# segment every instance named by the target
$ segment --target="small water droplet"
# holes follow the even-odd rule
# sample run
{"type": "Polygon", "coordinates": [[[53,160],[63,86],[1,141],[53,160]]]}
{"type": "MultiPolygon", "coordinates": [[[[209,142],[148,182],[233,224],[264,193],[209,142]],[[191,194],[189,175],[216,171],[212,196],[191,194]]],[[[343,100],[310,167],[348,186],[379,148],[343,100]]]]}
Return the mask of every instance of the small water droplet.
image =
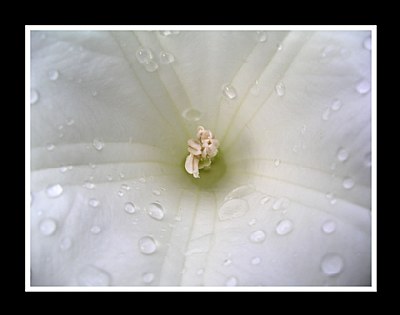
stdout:
{"type": "Polygon", "coordinates": [[[363,42],[363,47],[366,49],[370,51],[371,49],[371,36],[368,36],[363,42]]]}
{"type": "Polygon", "coordinates": [[[233,286],[237,286],[238,282],[237,278],[233,276],[230,277],[226,280],[225,285],[226,286],[232,287],[233,286]]]}
{"type": "Polygon", "coordinates": [[[367,167],[371,167],[372,163],[372,161],[371,152],[369,152],[365,154],[364,159],[364,165],[367,167]]]}
{"type": "Polygon", "coordinates": [[[50,143],[46,144],[46,149],[49,151],[53,151],[55,149],[55,145],[53,143],[50,143]]]}
{"type": "Polygon", "coordinates": [[[277,168],[279,166],[281,162],[280,159],[276,159],[274,160],[274,164],[277,168]]]}
{"type": "Polygon", "coordinates": [[[126,183],[121,185],[121,189],[128,191],[132,190],[131,189],[131,187],[127,184],[126,183]]]}
{"type": "Polygon", "coordinates": [[[341,100],[337,99],[335,99],[332,101],[331,108],[330,106],[331,110],[336,111],[340,110],[341,106],[342,108],[342,104],[341,100]]]}
{"type": "Polygon", "coordinates": [[[64,251],[68,250],[72,246],[72,242],[71,238],[67,237],[66,237],[62,239],[61,238],[60,245],[59,244],[60,248],[60,249],[64,251]]]}
{"type": "Polygon", "coordinates": [[[276,47],[277,49],[277,51],[282,51],[283,47],[284,46],[280,43],[278,43],[276,47]]]}
{"type": "Polygon", "coordinates": [[[335,194],[331,192],[327,192],[329,193],[325,193],[327,194],[325,195],[327,199],[332,199],[334,195],[335,194]]]}
{"type": "Polygon", "coordinates": [[[147,211],[149,215],[153,218],[157,220],[162,220],[164,217],[164,211],[165,211],[163,207],[160,203],[156,202],[149,204],[147,211]]]}
{"type": "Polygon", "coordinates": [[[247,202],[241,199],[233,199],[226,201],[221,207],[218,212],[219,218],[221,221],[228,220],[243,216],[248,210],[248,206],[247,202]]]}
{"type": "Polygon", "coordinates": [[[159,55],[159,60],[161,64],[169,64],[174,62],[175,61],[175,57],[170,53],[169,52],[161,51],[159,55]]]}
{"type": "Polygon", "coordinates": [[[255,187],[254,186],[249,184],[250,185],[242,185],[237,187],[232,190],[226,195],[224,199],[225,201],[233,199],[239,199],[251,194],[255,191],[255,187]]]}
{"type": "Polygon", "coordinates": [[[253,265],[257,265],[261,263],[261,258],[259,257],[253,257],[251,260],[251,264],[253,265]]]}
{"type": "Polygon", "coordinates": [[[151,60],[147,61],[149,62],[144,63],[144,68],[145,66],[146,71],[151,72],[153,72],[157,70],[159,66],[158,65],[155,61],[151,60]]]}
{"type": "Polygon", "coordinates": [[[57,228],[57,224],[55,220],[51,219],[46,219],[42,221],[41,222],[39,226],[40,231],[43,235],[48,236],[53,235],[57,228]]]}
{"type": "Polygon", "coordinates": [[[165,30],[157,32],[161,35],[161,36],[166,37],[173,35],[179,35],[180,31],[172,31],[168,30],[165,30]]]}
{"type": "Polygon", "coordinates": [[[132,214],[136,212],[136,207],[134,203],[130,202],[126,202],[124,206],[124,211],[130,214],[132,214]]]}
{"type": "Polygon", "coordinates": [[[147,63],[153,59],[153,55],[150,49],[148,48],[140,47],[136,52],[136,57],[139,63],[143,64],[147,63]]]}
{"type": "Polygon", "coordinates": [[[145,236],[140,239],[138,243],[139,243],[139,248],[141,252],[141,253],[149,255],[149,254],[153,254],[156,251],[157,247],[155,240],[151,237],[149,236],[145,236]]]}
{"type": "Polygon", "coordinates": [[[86,286],[106,286],[110,285],[111,280],[111,276],[105,271],[101,269],[94,266],[88,265],[84,267],[83,267],[78,274],[77,279],[79,285],[86,286]]]}
{"type": "Polygon", "coordinates": [[[66,124],[67,126],[71,126],[75,123],[74,119],[71,118],[66,120],[66,124]]]}
{"type": "Polygon", "coordinates": [[[343,148],[339,148],[337,152],[337,159],[341,162],[345,162],[349,157],[349,155],[348,151],[343,148]]]}
{"type": "Polygon", "coordinates": [[[83,185],[84,188],[89,189],[91,190],[95,188],[96,186],[95,184],[89,181],[85,181],[83,185]]]}
{"type": "Polygon", "coordinates": [[[100,205],[100,201],[96,199],[92,198],[93,199],[90,199],[88,203],[89,205],[90,206],[94,208],[96,208],[100,205]]]}
{"type": "Polygon", "coordinates": [[[159,196],[161,195],[161,191],[157,189],[154,189],[152,192],[154,195],[159,196]]]}
{"type": "Polygon", "coordinates": [[[101,232],[101,228],[98,226],[93,226],[92,228],[91,226],[90,232],[93,234],[99,234],[101,232]]]}
{"type": "Polygon", "coordinates": [[[252,87],[251,86],[250,92],[252,95],[257,96],[258,96],[260,91],[259,82],[257,79],[252,87]]]}
{"type": "Polygon", "coordinates": [[[202,116],[202,112],[194,108],[186,108],[182,113],[182,117],[188,121],[193,122],[199,121],[200,120],[202,116]]]}
{"type": "Polygon", "coordinates": [[[279,82],[275,85],[275,90],[277,94],[277,95],[281,97],[285,95],[286,88],[283,82],[281,81],[279,82]]]}
{"type": "Polygon", "coordinates": [[[48,76],[51,81],[56,81],[59,77],[59,72],[56,70],[51,70],[48,72],[48,76]]]}
{"type": "Polygon", "coordinates": [[[344,266],[344,263],[342,258],[337,254],[332,253],[328,253],[322,258],[321,263],[321,269],[325,274],[329,276],[333,276],[339,274],[342,270],[344,266]]]}
{"type": "Polygon", "coordinates": [[[329,221],[325,221],[322,226],[322,231],[327,234],[331,234],[331,233],[335,232],[336,228],[336,223],[332,220],[327,220],[329,221]]]}
{"type": "Polygon", "coordinates": [[[59,184],[54,184],[56,185],[52,185],[48,187],[47,186],[46,192],[48,197],[53,198],[59,197],[63,192],[63,187],[59,184]]]}
{"type": "Polygon", "coordinates": [[[198,269],[196,273],[198,275],[202,275],[204,273],[204,269],[200,268],[202,269],[198,269]]]}
{"type": "Polygon", "coordinates": [[[40,97],[39,92],[35,89],[31,89],[30,94],[30,104],[32,105],[38,102],[38,101],[40,97]]]}
{"type": "Polygon", "coordinates": [[[276,229],[276,233],[279,235],[285,235],[289,233],[293,230],[293,223],[291,220],[285,219],[286,220],[282,220],[277,224],[276,229]]]}
{"type": "Polygon", "coordinates": [[[260,204],[263,205],[267,204],[271,199],[271,197],[269,196],[265,196],[260,199],[260,204]]]}
{"type": "Polygon", "coordinates": [[[322,119],[325,121],[327,121],[329,119],[331,111],[331,110],[329,107],[325,109],[322,115],[322,119]]]}
{"type": "Polygon", "coordinates": [[[247,225],[252,226],[256,224],[256,219],[254,218],[252,219],[247,223],[249,224],[247,225]]]}
{"type": "Polygon", "coordinates": [[[371,86],[369,81],[365,79],[363,80],[362,80],[356,85],[356,89],[358,93],[362,95],[368,93],[370,90],[371,86]]]}
{"type": "Polygon", "coordinates": [[[290,200],[286,198],[280,198],[276,200],[272,206],[273,210],[283,210],[289,207],[290,204],[290,200]]]}
{"type": "Polygon", "coordinates": [[[266,234],[265,232],[261,230],[259,230],[252,232],[250,235],[250,240],[254,243],[260,243],[264,242],[266,238],[266,234]]]}
{"type": "Polygon", "coordinates": [[[228,258],[226,258],[223,263],[224,266],[228,266],[232,264],[232,260],[228,258]]]}
{"type": "Polygon", "coordinates": [[[266,42],[268,38],[268,33],[265,31],[256,31],[256,40],[261,43],[266,42]]]}
{"type": "Polygon", "coordinates": [[[119,197],[123,197],[125,194],[126,193],[122,190],[119,190],[117,193],[117,194],[119,197]]]}
{"type": "Polygon", "coordinates": [[[99,139],[95,138],[97,139],[94,139],[92,144],[94,148],[98,151],[104,150],[103,149],[105,145],[104,142],[99,139]]]}
{"type": "Polygon", "coordinates": [[[222,91],[223,94],[227,99],[232,100],[236,98],[237,97],[237,93],[235,88],[230,84],[227,84],[223,86],[222,91]]]}
{"type": "Polygon", "coordinates": [[[349,177],[347,177],[343,180],[342,184],[345,189],[349,189],[353,188],[355,184],[353,179],[349,177]]]}
{"type": "Polygon", "coordinates": [[[145,273],[142,275],[142,279],[144,283],[148,284],[152,282],[153,282],[153,281],[155,277],[153,273],[145,273]]]}

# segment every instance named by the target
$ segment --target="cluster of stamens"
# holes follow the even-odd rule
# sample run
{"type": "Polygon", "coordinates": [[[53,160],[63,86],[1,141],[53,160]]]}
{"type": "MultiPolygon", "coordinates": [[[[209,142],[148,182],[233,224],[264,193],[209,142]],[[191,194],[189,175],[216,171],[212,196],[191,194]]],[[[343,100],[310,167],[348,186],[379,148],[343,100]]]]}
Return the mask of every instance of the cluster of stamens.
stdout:
{"type": "Polygon", "coordinates": [[[199,174],[199,170],[204,168],[205,169],[209,168],[211,164],[213,158],[217,155],[218,151],[219,141],[215,139],[211,131],[204,128],[205,127],[200,126],[197,129],[196,139],[189,139],[187,143],[188,145],[188,150],[189,154],[186,159],[185,164],[185,168],[188,173],[194,175],[192,176],[196,178],[200,178],[199,174]]]}

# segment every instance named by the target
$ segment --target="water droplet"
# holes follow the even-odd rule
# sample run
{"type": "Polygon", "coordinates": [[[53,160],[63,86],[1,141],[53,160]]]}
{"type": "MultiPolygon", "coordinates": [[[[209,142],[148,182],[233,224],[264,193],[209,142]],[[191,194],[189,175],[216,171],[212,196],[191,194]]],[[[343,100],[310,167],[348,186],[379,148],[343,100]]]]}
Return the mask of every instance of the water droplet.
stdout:
{"type": "Polygon", "coordinates": [[[337,152],[337,159],[342,162],[344,162],[348,159],[349,155],[349,153],[343,148],[339,148],[337,152]]]}
{"type": "Polygon", "coordinates": [[[256,219],[254,218],[252,219],[247,223],[249,224],[247,225],[252,226],[256,224],[256,219]]]}
{"type": "Polygon", "coordinates": [[[325,195],[327,199],[332,199],[334,195],[335,194],[331,192],[327,192],[329,193],[325,193],[327,194],[325,195]]]}
{"type": "Polygon", "coordinates": [[[369,152],[365,154],[364,159],[364,165],[367,167],[371,167],[372,163],[371,152],[369,152]]]}
{"type": "Polygon", "coordinates": [[[219,217],[221,221],[232,219],[243,216],[248,210],[248,205],[246,201],[239,199],[233,199],[225,202],[221,207],[218,212],[219,217]]]}
{"type": "Polygon", "coordinates": [[[92,198],[93,199],[90,199],[88,203],[89,205],[90,206],[94,208],[98,207],[100,205],[100,201],[96,199],[92,198]]]}
{"type": "Polygon", "coordinates": [[[204,274],[204,269],[200,268],[202,269],[198,269],[196,273],[197,275],[201,275],[204,274]]]}
{"type": "Polygon", "coordinates": [[[95,184],[89,181],[85,181],[83,185],[84,188],[89,189],[91,190],[95,188],[96,186],[95,184]]]}
{"type": "Polygon", "coordinates": [[[285,92],[286,88],[283,82],[282,81],[278,82],[275,86],[275,90],[277,94],[277,95],[281,97],[285,95],[285,92]]]}
{"type": "Polygon", "coordinates": [[[54,184],[56,185],[52,185],[48,187],[47,186],[46,192],[48,197],[53,198],[59,197],[63,192],[63,187],[59,184],[54,184]]]}
{"type": "Polygon", "coordinates": [[[72,169],[73,167],[71,165],[69,166],[62,165],[64,166],[61,166],[59,170],[60,170],[61,173],[64,173],[72,169]]]}
{"type": "Polygon", "coordinates": [[[67,126],[71,126],[75,123],[74,119],[71,118],[66,120],[66,124],[67,126]]]}
{"type": "Polygon", "coordinates": [[[126,202],[124,206],[124,211],[130,214],[132,214],[136,212],[136,206],[131,202],[126,202]]]}
{"type": "Polygon", "coordinates": [[[57,223],[52,219],[46,219],[42,221],[41,222],[39,226],[40,231],[43,235],[48,236],[52,235],[56,230],[57,228],[57,223]]]}
{"type": "Polygon", "coordinates": [[[104,142],[103,142],[99,139],[95,138],[97,139],[94,139],[92,144],[94,148],[98,151],[101,151],[104,147],[105,146],[104,142]]]}
{"type": "Polygon", "coordinates": [[[286,220],[282,220],[277,224],[276,229],[276,233],[279,235],[285,235],[289,233],[293,230],[293,223],[291,220],[285,219],[286,220]]]}
{"type": "Polygon", "coordinates": [[[279,166],[281,162],[280,159],[276,159],[274,160],[274,164],[277,168],[279,166]]]}
{"type": "Polygon", "coordinates": [[[202,116],[202,113],[198,110],[194,108],[186,108],[182,113],[182,117],[188,121],[193,122],[199,121],[202,116]]]}
{"type": "Polygon", "coordinates": [[[223,264],[224,266],[228,266],[232,264],[232,260],[228,258],[224,260],[223,264]]]}
{"type": "Polygon", "coordinates": [[[153,218],[157,220],[162,220],[164,217],[164,209],[160,203],[156,202],[152,203],[151,203],[148,208],[148,214],[153,218]]]}
{"type": "Polygon", "coordinates": [[[322,119],[325,121],[327,121],[329,119],[331,111],[331,110],[329,107],[325,109],[322,115],[322,119]]]}
{"type": "Polygon", "coordinates": [[[330,108],[332,109],[330,110],[336,111],[340,110],[340,109],[342,106],[342,102],[338,99],[334,99],[332,103],[330,108]]]}
{"type": "Polygon", "coordinates": [[[121,189],[128,191],[132,188],[127,184],[126,183],[121,185],[121,189]]]}
{"type": "Polygon", "coordinates": [[[233,276],[230,277],[226,280],[225,285],[226,286],[232,287],[233,286],[237,286],[238,282],[237,278],[233,276]]]}
{"type": "Polygon", "coordinates": [[[339,274],[342,270],[344,266],[344,263],[342,258],[337,254],[332,253],[328,253],[322,258],[321,263],[321,269],[325,274],[329,276],[333,276],[339,274]]]}
{"type": "Polygon", "coordinates": [[[66,237],[62,239],[61,238],[60,245],[59,244],[60,248],[60,249],[64,251],[68,250],[72,246],[72,242],[71,238],[67,237],[66,237]]]}
{"type": "Polygon", "coordinates": [[[123,197],[125,194],[126,193],[122,190],[119,190],[117,193],[117,194],[119,197],[123,197]]]}
{"type": "Polygon", "coordinates": [[[35,89],[31,89],[30,94],[30,104],[32,105],[38,102],[38,101],[40,97],[39,92],[35,89]]]}
{"type": "Polygon", "coordinates": [[[93,226],[92,228],[91,226],[90,232],[94,234],[99,234],[101,232],[101,228],[98,226],[93,226]]]}
{"type": "Polygon", "coordinates": [[[250,240],[255,243],[260,243],[264,242],[266,238],[266,234],[265,232],[261,230],[259,230],[252,232],[250,235],[250,240]]]}
{"type": "Polygon", "coordinates": [[[156,251],[157,247],[155,240],[152,237],[148,236],[144,236],[146,237],[142,237],[139,241],[139,248],[141,252],[141,253],[149,255],[149,254],[153,254],[156,251]]]}
{"type": "Polygon", "coordinates": [[[55,145],[53,143],[50,143],[46,144],[46,149],[49,151],[53,151],[55,149],[55,145]]]}
{"type": "Polygon", "coordinates": [[[51,81],[55,81],[57,80],[59,76],[59,72],[56,70],[51,70],[48,72],[48,76],[51,81]]]}
{"type": "Polygon", "coordinates": [[[151,72],[153,72],[157,70],[159,66],[158,65],[155,61],[151,60],[149,61],[145,63],[144,62],[144,66],[146,70],[146,71],[151,72]]]}
{"type": "Polygon", "coordinates": [[[258,80],[257,79],[252,87],[251,86],[250,92],[252,95],[257,96],[259,95],[260,89],[258,80]]]}
{"type": "Polygon", "coordinates": [[[266,42],[268,38],[268,33],[265,31],[256,31],[256,40],[261,43],[266,42]]]}
{"type": "Polygon", "coordinates": [[[283,210],[289,207],[290,203],[290,201],[286,198],[280,198],[276,200],[272,206],[273,210],[283,210]]]}
{"type": "Polygon", "coordinates": [[[150,49],[142,47],[136,51],[136,57],[139,63],[143,64],[147,63],[153,59],[153,55],[150,49]]]}
{"type": "Polygon", "coordinates": [[[363,80],[362,80],[356,85],[356,89],[359,94],[365,94],[369,92],[371,87],[370,82],[365,79],[363,80]]]}
{"type": "Polygon", "coordinates": [[[271,199],[271,197],[269,196],[265,196],[260,199],[260,204],[263,205],[267,204],[271,199]]]}
{"type": "Polygon", "coordinates": [[[154,195],[159,196],[161,195],[161,191],[157,189],[154,189],[152,192],[154,195]]]}
{"type": "Polygon", "coordinates": [[[224,97],[225,97],[230,100],[232,100],[236,98],[237,97],[237,93],[235,88],[230,84],[227,84],[223,86],[222,90],[224,97]]]}
{"type": "Polygon", "coordinates": [[[253,257],[251,260],[251,264],[253,265],[257,265],[260,264],[261,260],[261,258],[259,257],[253,257]]]}
{"type": "Polygon", "coordinates": [[[277,51],[282,51],[283,47],[284,46],[280,43],[278,43],[276,47],[277,49],[277,51]]]}
{"type": "Polygon", "coordinates": [[[353,188],[355,184],[353,179],[349,177],[347,177],[343,180],[342,184],[345,189],[349,189],[353,188]]]}
{"type": "Polygon", "coordinates": [[[175,57],[170,53],[169,52],[161,51],[159,55],[159,60],[161,64],[169,64],[174,62],[175,61],[175,57]]]}
{"type": "Polygon", "coordinates": [[[363,42],[363,47],[366,49],[370,51],[371,49],[371,36],[368,36],[363,42]]]}
{"type": "Polygon", "coordinates": [[[239,199],[251,194],[252,193],[255,191],[255,187],[254,186],[249,184],[250,185],[245,185],[239,186],[235,188],[226,195],[224,199],[225,201],[233,199],[239,199]]]}
{"type": "Polygon", "coordinates": [[[180,31],[172,31],[168,30],[165,30],[157,32],[162,36],[167,37],[173,35],[179,35],[180,31]]]}
{"type": "Polygon", "coordinates": [[[142,279],[144,283],[148,284],[152,282],[153,281],[155,277],[153,273],[145,273],[142,275],[142,279]]]}
{"type": "Polygon", "coordinates": [[[331,233],[335,232],[336,228],[336,223],[334,221],[330,220],[326,221],[325,221],[322,226],[322,231],[327,234],[331,234],[331,233]]]}
{"type": "Polygon", "coordinates": [[[86,286],[106,286],[110,285],[111,280],[111,276],[105,271],[101,269],[94,266],[89,265],[84,267],[83,267],[78,274],[77,278],[78,282],[79,285],[86,286]]]}

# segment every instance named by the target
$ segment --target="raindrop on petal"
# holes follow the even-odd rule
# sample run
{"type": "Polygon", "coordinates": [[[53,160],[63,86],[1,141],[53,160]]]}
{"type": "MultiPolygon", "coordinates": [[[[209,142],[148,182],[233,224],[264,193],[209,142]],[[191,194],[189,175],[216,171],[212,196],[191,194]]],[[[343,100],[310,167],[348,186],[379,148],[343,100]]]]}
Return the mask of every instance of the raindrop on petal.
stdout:
{"type": "Polygon", "coordinates": [[[138,61],[138,62],[142,64],[147,63],[153,59],[153,55],[150,49],[142,47],[136,51],[136,57],[138,61]]]}
{"type": "Polygon", "coordinates": [[[145,273],[142,275],[142,279],[144,283],[148,284],[152,282],[153,282],[153,281],[155,277],[153,273],[145,273]]]}
{"type": "Polygon", "coordinates": [[[321,263],[321,269],[325,274],[329,276],[333,276],[339,274],[342,270],[344,266],[344,263],[342,258],[337,254],[332,253],[328,253],[322,258],[321,263]]]}
{"type": "Polygon", "coordinates": [[[235,88],[230,84],[227,84],[223,86],[222,90],[223,94],[227,99],[232,100],[236,98],[237,97],[237,93],[235,88]]]}
{"type": "Polygon", "coordinates": [[[67,237],[66,237],[62,239],[61,238],[60,245],[59,244],[60,248],[60,249],[64,251],[68,250],[72,246],[72,242],[71,238],[67,237]]]}
{"type": "Polygon", "coordinates": [[[46,192],[47,196],[51,198],[55,198],[60,196],[63,192],[63,187],[59,184],[54,184],[56,185],[52,185],[48,187],[47,186],[46,192]]]}
{"type": "Polygon", "coordinates": [[[144,236],[146,237],[142,237],[139,241],[139,248],[141,252],[142,253],[147,255],[152,254],[156,251],[157,247],[155,240],[152,237],[148,236],[144,236]]]}
{"type": "Polygon", "coordinates": [[[98,226],[93,226],[92,228],[91,226],[90,232],[94,234],[99,234],[101,232],[101,228],[98,226]]]}
{"type": "Polygon", "coordinates": [[[98,139],[94,139],[92,144],[93,146],[97,151],[101,151],[104,147],[105,145],[103,141],[102,143],[102,141],[98,139]]]}
{"type": "Polygon", "coordinates": [[[250,240],[254,243],[260,243],[264,242],[266,238],[266,234],[265,232],[261,230],[259,230],[252,232],[250,235],[250,240]]]}
{"type": "Polygon", "coordinates": [[[268,38],[268,33],[265,31],[256,31],[256,40],[261,43],[266,42],[268,38]]]}
{"type": "Polygon", "coordinates": [[[366,49],[370,51],[371,49],[371,36],[368,36],[363,42],[363,47],[366,49]]]}
{"type": "Polygon", "coordinates": [[[225,286],[230,286],[228,287],[237,286],[238,282],[237,278],[233,276],[229,277],[225,282],[225,286]]]}
{"type": "Polygon", "coordinates": [[[342,162],[344,162],[349,158],[349,154],[348,151],[343,148],[339,148],[337,152],[337,159],[342,162]]]}
{"type": "Polygon", "coordinates": [[[38,102],[38,101],[40,97],[39,92],[35,89],[31,89],[30,94],[30,104],[32,105],[38,102]]]}
{"type": "Polygon", "coordinates": [[[277,94],[277,95],[281,97],[285,95],[286,88],[283,82],[281,81],[279,82],[275,85],[275,90],[277,94]]]}
{"type": "Polygon", "coordinates": [[[182,113],[182,117],[188,121],[190,122],[194,122],[199,121],[202,116],[202,112],[194,108],[186,108],[182,113]]]}
{"type": "Polygon", "coordinates": [[[291,220],[285,219],[286,220],[282,220],[277,224],[276,229],[276,233],[279,235],[285,235],[289,233],[293,230],[293,223],[291,220]]]}
{"type": "Polygon", "coordinates": [[[233,199],[225,202],[221,207],[218,212],[219,218],[222,222],[223,221],[236,218],[244,215],[248,210],[248,205],[246,201],[239,199],[233,199]]]}
{"type": "Polygon", "coordinates": [[[55,81],[57,80],[59,76],[59,72],[56,70],[51,70],[48,72],[48,76],[51,81],[55,81]]]}
{"type": "Polygon", "coordinates": [[[155,61],[151,60],[149,61],[145,63],[144,62],[144,66],[147,72],[153,72],[157,70],[159,66],[158,65],[155,61]]]}
{"type": "Polygon", "coordinates": [[[132,214],[136,212],[136,206],[131,202],[126,202],[124,206],[124,211],[130,214],[132,214]]]}
{"type": "Polygon", "coordinates": [[[100,201],[96,199],[92,198],[94,199],[90,199],[88,203],[89,205],[90,206],[94,208],[96,208],[100,205],[100,201]]]}
{"type": "Polygon", "coordinates": [[[369,92],[371,87],[370,82],[364,79],[357,84],[356,89],[358,93],[362,95],[367,93],[369,92]]]}
{"type": "Polygon", "coordinates": [[[164,217],[164,210],[163,206],[159,203],[158,202],[154,202],[149,205],[147,211],[149,215],[153,218],[157,220],[162,220],[164,217]]]}
{"type": "Polygon", "coordinates": [[[170,53],[169,52],[161,51],[159,55],[159,59],[161,64],[169,64],[174,62],[175,60],[174,56],[170,53]]]}
{"type": "Polygon", "coordinates": [[[347,177],[343,180],[342,184],[345,189],[349,189],[353,188],[355,184],[353,179],[349,177],[347,177]]]}
{"type": "Polygon", "coordinates": [[[39,226],[40,231],[43,235],[48,236],[53,235],[57,228],[57,223],[52,219],[46,219],[42,221],[41,222],[39,226]]]}
{"type": "Polygon", "coordinates": [[[322,231],[327,234],[332,234],[336,229],[336,223],[334,221],[330,220],[326,221],[325,221],[322,226],[322,231]]]}
{"type": "Polygon", "coordinates": [[[251,260],[251,264],[253,265],[257,265],[260,264],[261,260],[261,258],[259,257],[253,257],[251,260]]]}

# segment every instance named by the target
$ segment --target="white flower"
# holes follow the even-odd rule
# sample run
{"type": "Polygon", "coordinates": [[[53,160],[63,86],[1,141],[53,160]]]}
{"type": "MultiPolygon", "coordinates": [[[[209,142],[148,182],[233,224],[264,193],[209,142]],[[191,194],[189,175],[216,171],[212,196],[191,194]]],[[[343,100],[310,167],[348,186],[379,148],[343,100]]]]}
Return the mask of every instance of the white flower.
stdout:
{"type": "Polygon", "coordinates": [[[55,286],[98,285],[125,286],[210,286],[233,285],[241,286],[312,285],[371,285],[371,179],[371,117],[369,32],[271,32],[267,34],[252,32],[78,32],[54,31],[50,32],[32,32],[31,41],[31,284],[55,286]],[[201,133],[188,145],[199,124],[211,130],[213,135],[201,133]],[[220,142],[206,142],[215,136],[220,142]]]}

